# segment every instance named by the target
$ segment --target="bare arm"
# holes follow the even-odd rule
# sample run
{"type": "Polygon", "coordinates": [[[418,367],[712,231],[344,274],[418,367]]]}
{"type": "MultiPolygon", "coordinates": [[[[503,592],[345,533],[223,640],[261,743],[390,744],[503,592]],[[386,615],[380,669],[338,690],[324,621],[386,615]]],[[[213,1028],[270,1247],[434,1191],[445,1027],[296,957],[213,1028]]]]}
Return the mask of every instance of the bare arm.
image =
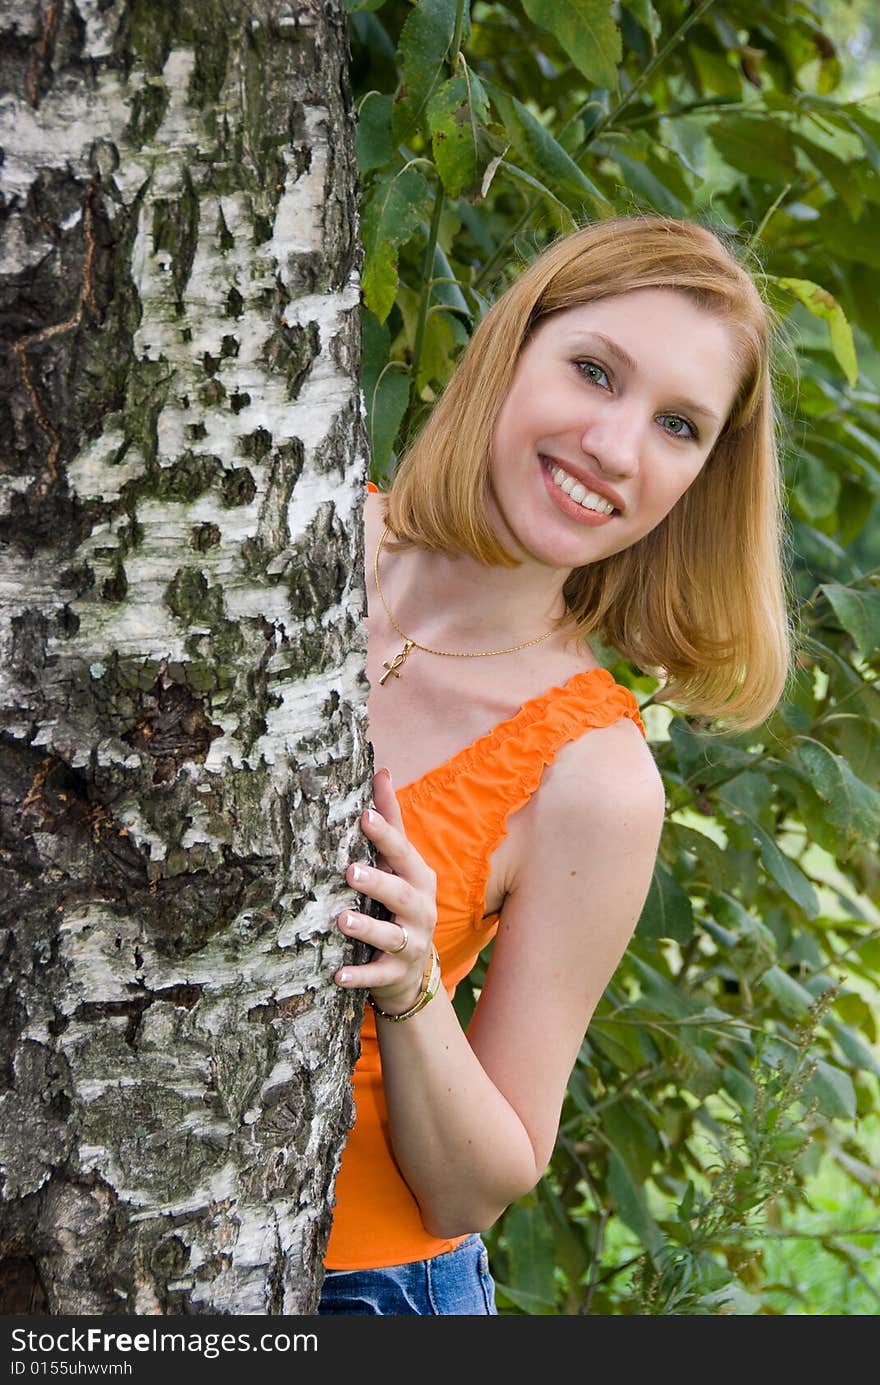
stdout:
{"type": "MultiPolygon", "coordinates": [[[[649,888],[663,816],[663,787],[649,752],[633,724],[624,722],[588,734],[564,749],[526,809],[528,849],[505,900],[485,984],[466,1036],[443,990],[420,1014],[400,1025],[377,1020],[394,1153],[417,1200],[428,1231],[449,1237],[490,1226],[510,1203],[535,1185],[550,1160],[566,1086],[589,1019],[627,944],[649,888]]],[[[421,898],[421,887],[408,885],[404,875],[419,872],[406,852],[420,860],[404,838],[394,795],[377,785],[376,804],[385,819],[370,835],[395,873],[357,885],[388,905],[423,947],[404,981],[392,958],[383,955],[360,969],[356,984],[371,987],[381,1008],[405,1010],[418,987],[427,932],[413,900],[421,898]],[[413,925],[398,906],[412,888],[413,925]]]]}

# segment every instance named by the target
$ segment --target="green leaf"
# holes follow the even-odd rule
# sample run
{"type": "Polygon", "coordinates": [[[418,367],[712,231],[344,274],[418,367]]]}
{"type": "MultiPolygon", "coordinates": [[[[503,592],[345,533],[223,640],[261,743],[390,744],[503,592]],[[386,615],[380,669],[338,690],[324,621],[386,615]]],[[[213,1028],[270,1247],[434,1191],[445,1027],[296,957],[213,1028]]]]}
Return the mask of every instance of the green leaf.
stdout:
{"type": "Polygon", "coordinates": [[[361,384],[368,410],[377,379],[389,360],[390,334],[386,325],[380,324],[376,318],[365,306],[361,305],[360,314],[361,336],[361,384]]]}
{"type": "Polygon", "coordinates": [[[510,1264],[511,1277],[518,1293],[528,1295],[533,1302],[545,1306],[546,1310],[553,1310],[556,1300],[554,1237],[543,1208],[536,1204],[517,1203],[505,1214],[503,1226],[510,1264]]]}
{"type": "Polygon", "coordinates": [[[589,1030],[589,1045],[603,1054],[625,1074],[632,1074],[647,1062],[654,1063],[659,1061],[659,1053],[646,1031],[640,1033],[634,1025],[594,1017],[589,1030]]]}
{"type": "MultiPolygon", "coordinates": [[[[774,934],[762,921],[751,914],[734,895],[712,894],[707,902],[720,922],[733,930],[734,938],[726,945],[730,962],[737,974],[749,981],[755,981],[776,961],[778,950],[774,934]]],[[[715,930],[709,929],[715,937],[715,930]]]]}
{"type": "Polygon", "coordinates": [[[869,938],[857,944],[856,955],[865,973],[880,980],[880,939],[869,938]]]}
{"type": "Polygon", "coordinates": [[[880,476],[875,468],[880,467],[880,440],[872,434],[857,426],[855,420],[842,420],[841,432],[846,442],[851,444],[856,453],[870,463],[869,467],[865,469],[868,479],[880,484],[880,476]]]}
{"type": "Polygon", "coordinates": [[[845,832],[830,822],[826,810],[825,802],[809,782],[803,781],[795,790],[798,812],[806,830],[808,838],[839,860],[845,860],[851,855],[853,847],[852,841],[845,832]]]}
{"type": "Polygon", "coordinates": [[[854,176],[854,171],[851,163],[839,158],[832,152],[795,132],[794,137],[796,142],[830,185],[834,192],[843,202],[853,220],[857,220],[864,209],[864,196],[854,176]]]}
{"type": "Polygon", "coordinates": [[[834,1002],[833,1008],[836,1015],[848,1026],[857,1025],[866,1039],[873,1045],[877,1044],[878,1029],[874,1009],[864,997],[853,992],[838,995],[834,1002]]]}
{"type": "Polygon", "coordinates": [[[579,214],[586,204],[592,212],[608,209],[607,199],[582,171],[538,118],[521,102],[493,83],[484,80],[484,86],[504,126],[508,138],[529,172],[547,186],[564,205],[579,214]]]}
{"type": "Polygon", "coordinates": [[[822,1114],[830,1118],[838,1117],[853,1120],[856,1114],[856,1099],[852,1081],[848,1073],[819,1058],[814,1072],[806,1084],[803,1095],[805,1100],[815,1099],[822,1114]]]}
{"type": "Polygon", "coordinates": [[[834,513],[840,493],[840,479],[827,465],[805,447],[798,454],[795,478],[795,497],[805,518],[810,522],[814,522],[834,513]]]}
{"type": "Polygon", "coordinates": [[[533,23],[553,34],[566,54],[591,84],[609,90],[617,85],[617,67],[623,58],[620,33],[612,18],[610,0],[523,0],[523,7],[533,23]]]}
{"type": "Polygon", "coordinates": [[[857,589],[836,584],[824,584],[821,589],[828,599],[841,625],[852,637],[862,658],[870,658],[880,650],[880,591],[857,589]]]}
{"type": "Polygon", "coordinates": [[[504,172],[515,181],[523,183],[566,213],[574,220],[564,201],[534,175],[503,158],[493,160],[487,172],[493,168],[504,172]]]}
{"type": "Polygon", "coordinates": [[[793,1017],[800,1017],[806,1015],[813,1003],[813,998],[810,992],[779,966],[772,966],[762,975],[759,985],[771,994],[785,1013],[793,1017]]]}
{"type": "Polygon", "coordinates": [[[419,391],[432,382],[441,387],[446,384],[453,369],[456,346],[452,320],[446,313],[434,306],[428,312],[416,386],[419,391]]]}
{"type": "Polygon", "coordinates": [[[798,745],[797,758],[825,805],[825,811],[830,822],[842,830],[850,841],[862,841],[874,846],[880,831],[880,793],[857,777],[845,760],[817,741],[807,738],[798,745]]]}
{"type": "Polygon", "coordinates": [[[361,335],[361,383],[365,412],[365,418],[371,453],[371,477],[378,485],[380,476],[384,475],[387,463],[387,456],[381,465],[376,462],[377,444],[373,437],[373,418],[376,411],[375,393],[378,381],[389,362],[390,334],[386,325],[380,324],[374,315],[362,304],[360,311],[361,335]]]}
{"type": "Polygon", "coordinates": [[[651,0],[624,0],[623,8],[631,14],[653,40],[660,36],[662,29],[662,24],[651,0]]]}
{"type": "Polygon", "coordinates": [[[741,116],[722,117],[710,127],[710,134],[713,142],[724,160],[750,177],[773,184],[786,183],[795,176],[797,168],[792,141],[786,128],[776,119],[741,116]]]}
{"type": "Polygon", "coordinates": [[[680,1031],[675,1034],[676,1044],[682,1056],[683,1062],[676,1064],[676,1070],[683,1087],[694,1095],[702,1098],[718,1090],[723,1080],[722,1070],[712,1055],[697,1045],[686,1042],[680,1031]]]}
{"type": "Polygon", "coordinates": [[[755,1098],[755,1089],[753,1081],[730,1063],[723,1070],[722,1085],[734,1101],[744,1110],[748,1110],[752,1108],[755,1098]]]}
{"type": "Polygon", "coordinates": [[[650,1212],[641,1188],[636,1184],[618,1151],[613,1148],[609,1163],[608,1188],[621,1220],[636,1234],[643,1245],[653,1253],[658,1253],[663,1243],[663,1237],[659,1227],[650,1212]]]}
{"type": "Polygon", "coordinates": [[[735,888],[739,882],[739,873],[727,852],[707,834],[671,819],[667,821],[665,833],[677,847],[687,852],[690,857],[696,857],[697,864],[690,865],[693,878],[691,883],[726,890],[735,888]]]}
{"type": "Polygon", "coordinates": [[[544,1214],[553,1231],[554,1247],[554,1263],[564,1271],[570,1283],[577,1283],[589,1268],[591,1257],[591,1246],[581,1227],[568,1218],[565,1204],[552,1188],[549,1179],[543,1177],[535,1190],[544,1210],[544,1214]]]}
{"type": "Polygon", "coordinates": [[[681,1221],[685,1223],[690,1221],[694,1212],[696,1192],[693,1182],[689,1180],[683,1197],[679,1205],[679,1217],[681,1221]]]}
{"type": "Polygon", "coordinates": [[[863,533],[873,514],[876,498],[862,481],[845,477],[842,481],[837,510],[837,534],[842,545],[847,548],[863,533]]]}
{"type": "Polygon", "coordinates": [[[615,1148],[627,1150],[629,1172],[641,1183],[650,1175],[655,1158],[660,1152],[660,1141],[658,1133],[651,1125],[641,1104],[625,1097],[605,1105],[602,1116],[602,1127],[604,1135],[615,1148]]]}
{"type": "Polygon", "coordinates": [[[748,770],[731,778],[718,794],[719,804],[731,806],[750,821],[757,819],[772,799],[773,786],[766,774],[756,770],[748,770]]]}
{"type": "Polygon", "coordinates": [[[657,861],[646,901],[637,925],[638,935],[647,941],[655,941],[661,938],[668,938],[685,943],[693,933],[693,916],[690,898],[682,885],[657,861]]]}
{"type": "Polygon", "coordinates": [[[477,182],[480,163],[480,130],[489,120],[488,98],[476,74],[468,73],[451,79],[437,88],[428,105],[427,112],[434,156],[445,189],[455,199],[477,182]]]}
{"type": "Polygon", "coordinates": [[[592,154],[609,158],[618,164],[625,186],[650,208],[666,215],[676,217],[686,216],[689,190],[675,162],[665,161],[658,156],[656,144],[647,137],[637,135],[623,136],[613,132],[593,144],[592,154]]]}
{"type": "Polygon", "coordinates": [[[717,779],[727,778],[731,770],[747,766],[753,758],[750,754],[720,737],[698,733],[682,715],[675,715],[669,725],[669,735],[675,749],[677,762],[684,778],[710,788],[717,779]]]}
{"type": "Polygon", "coordinates": [[[555,1304],[549,1305],[545,1299],[524,1291],[517,1286],[510,1285],[497,1278],[495,1284],[498,1306],[503,1307],[510,1302],[525,1315],[553,1315],[556,1311],[555,1304]]]}
{"type": "Polygon", "coordinates": [[[390,128],[392,97],[372,90],[364,97],[359,109],[356,133],[356,147],[358,167],[362,174],[390,162],[393,154],[390,128]]]}
{"type": "Polygon", "coordinates": [[[854,102],[846,106],[848,128],[852,130],[862,142],[866,158],[875,172],[880,173],[880,122],[870,118],[860,102],[854,102]]]}
{"type": "Polygon", "coordinates": [[[767,872],[787,895],[800,907],[809,918],[816,918],[820,911],[820,904],[813,885],[793,860],[779,848],[767,832],[753,819],[747,826],[759,848],[762,864],[767,872]]]}
{"type": "Polygon", "coordinates": [[[365,207],[362,223],[362,239],[364,247],[364,265],[362,279],[364,301],[380,323],[384,323],[393,305],[398,285],[398,250],[413,234],[430,210],[432,195],[429,183],[414,169],[408,168],[378,181],[365,207]]]}
{"type": "Polygon", "coordinates": [[[398,362],[389,362],[379,376],[371,396],[367,402],[367,420],[371,454],[371,477],[382,489],[391,469],[392,455],[397,434],[408,407],[411,381],[409,372],[403,364],[398,362]]]}
{"type": "Polygon", "coordinates": [[[868,1071],[880,1077],[880,1062],[859,1033],[847,1025],[839,1022],[833,1016],[826,1020],[826,1025],[834,1036],[845,1057],[859,1070],[868,1071]]]}
{"type": "Polygon", "coordinates": [[[779,277],[774,282],[806,306],[810,312],[828,323],[832,350],[850,385],[855,386],[858,378],[858,365],[855,346],[851,327],[840,305],[830,292],[811,281],[802,279],[779,277]]]}
{"type": "Polygon", "coordinates": [[[454,30],[457,5],[455,0],[420,0],[405,21],[400,37],[398,50],[401,64],[402,80],[394,102],[392,121],[392,133],[396,143],[404,143],[421,124],[433,93],[443,79],[447,55],[454,30]]]}
{"type": "Polygon", "coordinates": [[[686,56],[688,61],[693,63],[703,92],[708,95],[713,94],[723,98],[728,97],[739,100],[741,93],[741,78],[736,69],[729,63],[725,52],[700,46],[696,41],[691,42],[689,34],[686,46],[686,56]]]}
{"type": "Polygon", "coordinates": [[[662,1015],[677,1018],[687,1017],[700,1007],[698,1002],[688,997],[635,952],[630,955],[630,963],[639,974],[643,999],[642,1004],[645,1009],[653,1010],[662,1015]]]}
{"type": "Polygon", "coordinates": [[[841,203],[831,201],[822,209],[822,214],[816,225],[817,232],[828,251],[833,257],[880,269],[880,209],[868,206],[858,220],[854,221],[841,203]]]}
{"type": "Polygon", "coordinates": [[[473,312],[463,294],[444,251],[438,243],[435,249],[433,269],[434,282],[433,291],[435,299],[440,303],[469,319],[473,318],[473,312]]]}
{"type": "Polygon", "coordinates": [[[631,1074],[641,1066],[641,1054],[635,1055],[619,1041],[625,1036],[624,1026],[616,1026],[614,1033],[611,1026],[593,1021],[590,1033],[591,1046],[610,1061],[624,1074],[631,1074]]]}

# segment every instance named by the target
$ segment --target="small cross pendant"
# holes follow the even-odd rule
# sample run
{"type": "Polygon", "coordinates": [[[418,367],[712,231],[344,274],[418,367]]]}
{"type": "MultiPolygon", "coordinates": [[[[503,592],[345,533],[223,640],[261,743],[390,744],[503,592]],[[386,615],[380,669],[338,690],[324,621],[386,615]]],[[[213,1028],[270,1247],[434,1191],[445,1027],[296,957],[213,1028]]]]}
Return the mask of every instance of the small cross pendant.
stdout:
{"type": "Polygon", "coordinates": [[[392,674],[397,678],[401,677],[399,671],[405,663],[408,655],[415,646],[413,641],[406,640],[402,650],[394,656],[393,660],[389,663],[388,661],[383,662],[383,666],[387,671],[379,680],[380,686],[383,686],[392,674]]]}

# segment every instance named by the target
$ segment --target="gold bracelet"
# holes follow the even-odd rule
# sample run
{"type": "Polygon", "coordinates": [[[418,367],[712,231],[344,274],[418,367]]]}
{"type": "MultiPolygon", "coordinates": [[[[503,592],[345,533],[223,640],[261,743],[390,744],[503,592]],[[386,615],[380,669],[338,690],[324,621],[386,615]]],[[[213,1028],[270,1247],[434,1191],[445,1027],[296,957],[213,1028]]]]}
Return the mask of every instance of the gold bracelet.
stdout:
{"type": "Polygon", "coordinates": [[[402,1013],[394,1014],[381,1010],[370,994],[367,998],[374,1011],[378,1016],[391,1022],[400,1022],[410,1019],[426,1006],[435,996],[439,988],[441,980],[441,970],[439,957],[436,947],[432,942],[432,953],[430,963],[430,972],[426,967],[426,976],[423,976],[422,987],[416,1000],[410,1008],[402,1013]]]}

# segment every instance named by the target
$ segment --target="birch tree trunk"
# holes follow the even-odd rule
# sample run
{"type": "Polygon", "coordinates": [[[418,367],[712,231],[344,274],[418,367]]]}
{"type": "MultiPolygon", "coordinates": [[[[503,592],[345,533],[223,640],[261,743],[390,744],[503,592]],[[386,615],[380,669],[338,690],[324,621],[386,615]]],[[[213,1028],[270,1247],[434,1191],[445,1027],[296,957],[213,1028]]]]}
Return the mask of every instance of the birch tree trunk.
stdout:
{"type": "Polygon", "coordinates": [[[3,250],[2,452],[0,946],[6,980],[1,1004],[2,1312],[67,1314],[295,1314],[315,1311],[338,1159],[352,1115],[349,1084],[361,1009],[331,981],[344,953],[331,919],[350,898],[340,872],[360,848],[357,818],[368,784],[360,520],[366,469],[358,390],[356,184],[343,0],[3,0],[0,38],[3,250]]]}

